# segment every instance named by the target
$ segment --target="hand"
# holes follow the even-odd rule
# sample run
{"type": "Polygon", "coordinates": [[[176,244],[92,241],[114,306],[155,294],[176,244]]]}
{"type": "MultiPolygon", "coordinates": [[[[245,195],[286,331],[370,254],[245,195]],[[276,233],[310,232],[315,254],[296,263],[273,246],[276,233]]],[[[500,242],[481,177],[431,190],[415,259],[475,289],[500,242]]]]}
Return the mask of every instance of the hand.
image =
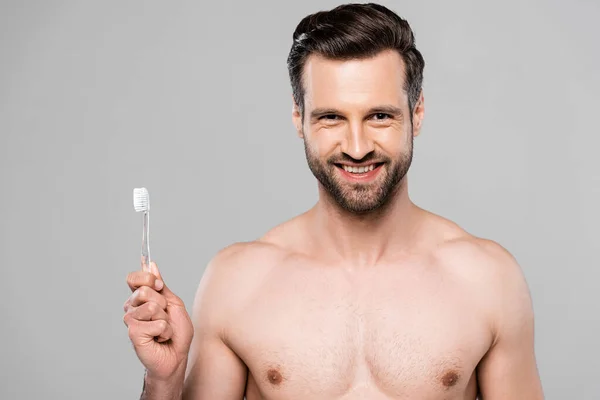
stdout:
{"type": "Polygon", "coordinates": [[[173,293],[164,283],[156,264],[151,262],[151,272],[141,271],[131,272],[127,277],[127,282],[133,293],[127,300],[124,305],[125,314],[123,320],[128,328],[129,336],[138,357],[150,375],[155,379],[167,381],[180,371],[185,372],[188,354],[193,334],[193,325],[182,300],[173,293]]]}

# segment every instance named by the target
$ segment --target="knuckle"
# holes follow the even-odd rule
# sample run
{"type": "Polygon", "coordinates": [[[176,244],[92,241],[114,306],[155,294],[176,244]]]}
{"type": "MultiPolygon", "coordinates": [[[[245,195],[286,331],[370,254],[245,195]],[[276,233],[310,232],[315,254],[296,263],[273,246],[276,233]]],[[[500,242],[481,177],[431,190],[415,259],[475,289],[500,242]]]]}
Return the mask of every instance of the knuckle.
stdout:
{"type": "Polygon", "coordinates": [[[130,325],[128,331],[129,338],[132,340],[136,339],[138,335],[138,331],[135,325],[130,325]]]}
{"type": "Polygon", "coordinates": [[[169,324],[164,320],[157,320],[158,325],[162,332],[166,331],[169,326],[169,324]]]}
{"type": "Polygon", "coordinates": [[[140,290],[140,294],[144,299],[148,300],[152,294],[153,290],[147,286],[143,286],[138,290],[140,290]]]}
{"type": "Polygon", "coordinates": [[[124,315],[123,317],[123,321],[128,325],[130,325],[131,322],[134,318],[132,314],[132,311],[128,310],[124,315]]]}
{"type": "Polygon", "coordinates": [[[147,308],[150,314],[152,315],[156,314],[159,310],[160,309],[159,305],[155,302],[151,301],[152,302],[148,302],[147,308]]]}
{"type": "Polygon", "coordinates": [[[147,300],[149,296],[149,291],[150,289],[146,286],[141,286],[141,287],[137,289],[138,293],[138,299],[142,300],[147,300]]]}
{"type": "Polygon", "coordinates": [[[139,295],[139,290],[137,289],[135,290],[134,290],[128,300],[128,305],[135,305],[138,297],[139,295]]]}

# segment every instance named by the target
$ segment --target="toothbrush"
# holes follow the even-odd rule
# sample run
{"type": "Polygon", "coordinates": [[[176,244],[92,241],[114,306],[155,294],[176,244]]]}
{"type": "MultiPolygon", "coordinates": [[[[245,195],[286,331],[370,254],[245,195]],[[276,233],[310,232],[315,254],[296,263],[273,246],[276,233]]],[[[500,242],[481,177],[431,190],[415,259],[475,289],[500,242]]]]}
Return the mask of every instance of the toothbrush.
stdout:
{"type": "Polygon", "coordinates": [[[149,211],[150,207],[149,194],[147,188],[135,188],[133,191],[133,198],[134,208],[136,212],[143,212],[143,230],[141,254],[142,271],[143,270],[151,273],[150,266],[151,259],[150,259],[149,236],[149,211]]]}

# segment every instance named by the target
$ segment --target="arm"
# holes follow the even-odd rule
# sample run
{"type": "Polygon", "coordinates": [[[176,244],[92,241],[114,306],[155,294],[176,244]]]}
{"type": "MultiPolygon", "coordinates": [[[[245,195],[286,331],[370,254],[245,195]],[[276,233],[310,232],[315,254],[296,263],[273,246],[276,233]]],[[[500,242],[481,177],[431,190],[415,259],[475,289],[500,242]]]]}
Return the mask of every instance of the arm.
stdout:
{"type": "Polygon", "coordinates": [[[246,366],[226,344],[223,333],[231,315],[232,304],[235,300],[236,292],[234,280],[229,274],[231,270],[231,256],[237,246],[234,245],[220,252],[208,265],[200,283],[194,302],[192,317],[195,332],[191,347],[183,395],[183,400],[240,400],[244,398],[247,370],[246,366]]]}
{"type": "Polygon", "coordinates": [[[494,286],[492,292],[495,299],[493,308],[494,332],[494,341],[490,349],[480,363],[477,369],[481,400],[509,400],[516,399],[543,400],[544,396],[536,363],[534,348],[534,316],[529,290],[521,269],[512,256],[505,250],[494,244],[487,244],[488,250],[492,258],[492,263],[496,272],[494,286]]]}

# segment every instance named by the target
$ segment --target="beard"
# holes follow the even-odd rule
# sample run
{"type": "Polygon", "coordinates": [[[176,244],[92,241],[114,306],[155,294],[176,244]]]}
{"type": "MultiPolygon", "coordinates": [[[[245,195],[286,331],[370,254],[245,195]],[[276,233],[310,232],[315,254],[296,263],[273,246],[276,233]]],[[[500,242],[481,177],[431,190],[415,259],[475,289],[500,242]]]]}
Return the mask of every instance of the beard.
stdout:
{"type": "Polygon", "coordinates": [[[379,210],[387,204],[396,192],[411,166],[413,151],[413,137],[411,133],[408,149],[395,160],[382,156],[375,152],[371,152],[360,160],[355,160],[343,153],[332,157],[324,162],[320,160],[316,152],[310,147],[305,139],[304,144],[307,161],[310,170],[326,191],[343,210],[355,214],[367,214],[379,210]],[[369,183],[350,183],[341,178],[336,164],[343,161],[362,162],[367,162],[372,160],[383,163],[380,167],[381,171],[374,181],[369,183]]]}

